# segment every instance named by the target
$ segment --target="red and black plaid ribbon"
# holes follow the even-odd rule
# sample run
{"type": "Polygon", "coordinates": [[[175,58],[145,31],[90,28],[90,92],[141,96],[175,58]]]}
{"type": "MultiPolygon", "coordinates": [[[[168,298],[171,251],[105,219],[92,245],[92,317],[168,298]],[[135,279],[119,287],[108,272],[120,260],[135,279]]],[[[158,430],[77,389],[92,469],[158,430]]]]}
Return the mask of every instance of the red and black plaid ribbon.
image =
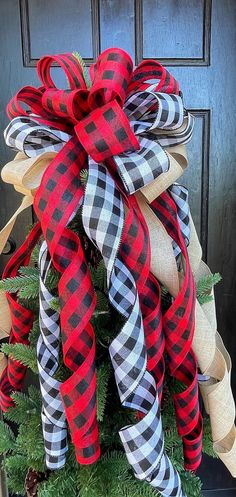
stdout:
{"type": "MultiPolygon", "coordinates": [[[[38,73],[43,85],[39,88],[25,87],[9,102],[8,113],[10,118],[27,114],[21,104],[27,104],[38,121],[66,132],[72,136],[49,165],[36,195],[34,205],[54,266],[61,274],[59,289],[61,308],[61,324],[64,360],[72,375],[60,388],[78,460],[82,465],[96,461],[100,454],[96,412],[95,338],[90,321],[95,305],[95,295],[79,237],[67,227],[68,221],[76,210],[83,204],[83,190],[80,180],[80,170],[87,167],[88,154],[95,162],[105,163],[120,187],[113,156],[139,149],[139,143],[122,108],[126,97],[137,91],[145,90],[150,84],[148,80],[158,80],[156,91],[179,94],[178,82],[158,63],[153,61],[144,61],[132,73],[132,62],[128,54],[119,49],[108,49],[100,55],[97,62],[91,69],[92,87],[88,90],[84,82],[82,69],[76,58],[70,54],[43,57],[38,63],[38,73]],[[66,74],[70,86],[70,90],[57,90],[49,73],[53,62],[57,62],[66,74]]],[[[169,353],[171,372],[188,385],[188,392],[193,382],[194,359],[190,352],[193,327],[193,303],[195,296],[189,267],[186,262],[186,274],[182,300],[177,298],[163,319],[165,334],[164,338],[160,305],[160,293],[158,284],[147,268],[144,258],[149,258],[148,234],[145,222],[134,198],[130,196],[128,203],[130,209],[123,235],[121,254],[136,279],[143,314],[148,353],[148,366],[155,378],[159,393],[161,395],[164,371],[163,353],[165,344],[169,353]],[[178,335],[181,319],[186,322],[186,332],[178,335]],[[171,337],[176,335],[176,343],[172,344],[171,337]],[[181,349],[177,350],[181,338],[181,349]],[[131,257],[134,249],[135,257],[131,257]]],[[[193,469],[196,465],[192,452],[187,453],[186,446],[195,443],[196,438],[188,438],[195,428],[197,415],[194,411],[198,391],[191,388],[192,407],[182,405],[190,398],[180,394],[175,397],[176,411],[179,422],[179,430],[184,439],[187,465],[193,469]]],[[[172,215],[173,239],[179,234],[177,218],[172,215]]],[[[182,255],[186,255],[185,244],[182,255]]]]}
{"type": "Polygon", "coordinates": [[[166,348],[168,355],[170,372],[173,376],[184,384],[183,392],[174,394],[174,400],[178,431],[183,439],[183,444],[186,469],[196,470],[201,461],[202,439],[202,417],[200,412],[198,396],[197,369],[197,363],[193,352],[191,348],[193,337],[195,321],[195,305],[196,299],[194,278],[191,269],[186,248],[177,218],[177,208],[175,203],[168,192],[163,192],[151,205],[153,210],[166,228],[167,232],[180,248],[185,261],[185,273],[182,285],[180,291],[170,307],[163,316],[163,324],[166,342],[166,348]]]}
{"type": "MultiPolygon", "coordinates": [[[[10,310],[12,325],[10,336],[10,343],[13,344],[17,343],[28,344],[28,338],[34,319],[34,314],[18,302],[17,294],[6,294],[10,310]]],[[[0,406],[3,411],[14,405],[11,395],[13,392],[21,390],[24,377],[26,371],[26,367],[14,359],[10,356],[6,367],[2,374],[0,382],[0,406]]],[[[27,266],[30,258],[31,253],[38,241],[41,233],[41,228],[38,222],[33,228],[27,237],[24,242],[14,254],[8,262],[1,277],[8,278],[17,276],[18,271],[20,266],[27,266]]]]}

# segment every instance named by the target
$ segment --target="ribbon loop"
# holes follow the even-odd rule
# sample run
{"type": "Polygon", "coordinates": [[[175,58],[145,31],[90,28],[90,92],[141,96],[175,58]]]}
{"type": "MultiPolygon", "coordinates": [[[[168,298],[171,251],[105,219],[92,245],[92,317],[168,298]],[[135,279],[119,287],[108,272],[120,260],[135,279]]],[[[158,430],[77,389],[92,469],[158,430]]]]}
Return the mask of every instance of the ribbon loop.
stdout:
{"type": "Polygon", "coordinates": [[[89,103],[91,110],[112,101],[115,100],[122,106],[125,100],[129,83],[131,78],[133,66],[132,60],[126,52],[120,49],[113,48],[105,50],[99,57],[97,61],[90,71],[92,78],[92,86],[89,97],[89,103]]]}
{"type": "Polygon", "coordinates": [[[71,124],[75,124],[87,114],[89,110],[87,99],[88,101],[88,90],[65,90],[49,89],[44,92],[42,99],[42,104],[45,109],[49,112],[51,112],[59,118],[62,118],[71,121],[71,124]]]}
{"type": "Polygon", "coordinates": [[[139,143],[132,130],[131,129],[129,122],[123,111],[120,107],[116,100],[114,101],[94,110],[84,119],[75,126],[75,131],[81,143],[88,154],[97,163],[101,162],[113,156],[127,151],[131,151],[139,149],[139,143]]]}
{"type": "Polygon", "coordinates": [[[69,84],[71,90],[78,89],[86,89],[86,84],[83,75],[83,70],[80,64],[77,59],[73,54],[69,53],[57,55],[50,55],[42,57],[39,61],[37,65],[37,69],[38,75],[42,83],[45,88],[57,88],[53,81],[51,77],[50,71],[53,63],[57,63],[64,72],[68,80],[69,84]]]}

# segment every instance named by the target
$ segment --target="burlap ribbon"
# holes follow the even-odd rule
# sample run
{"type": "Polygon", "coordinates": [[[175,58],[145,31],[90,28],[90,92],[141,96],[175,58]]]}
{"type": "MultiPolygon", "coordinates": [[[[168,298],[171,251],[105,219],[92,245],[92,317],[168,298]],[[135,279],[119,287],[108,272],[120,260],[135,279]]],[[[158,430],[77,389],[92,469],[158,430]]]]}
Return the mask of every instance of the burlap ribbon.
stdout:
{"type": "MultiPolygon", "coordinates": [[[[234,477],[236,477],[236,429],[234,424],[235,414],[235,406],[230,385],[231,371],[231,360],[220,336],[216,330],[216,321],[215,304],[214,300],[202,306],[197,302],[196,313],[196,322],[193,347],[201,372],[210,377],[208,381],[199,381],[200,388],[206,410],[210,417],[212,430],[213,445],[215,451],[234,477]]],[[[174,298],[177,294],[181,284],[172,246],[172,242],[163,225],[153,213],[148,204],[165,190],[182,175],[187,165],[185,145],[179,145],[166,150],[170,159],[170,166],[169,171],[161,175],[149,185],[142,188],[140,192],[135,194],[149,229],[151,248],[151,269],[154,275],[168,290],[174,298]]],[[[40,184],[42,176],[55,153],[47,152],[35,158],[29,158],[22,153],[17,153],[15,159],[4,166],[2,173],[2,179],[6,182],[14,185],[15,190],[24,194],[21,205],[0,233],[0,251],[1,253],[11,232],[18,215],[33,203],[33,196],[40,184]]],[[[201,259],[202,251],[192,219],[191,220],[191,236],[188,251],[192,269],[197,281],[204,276],[210,274],[210,270],[201,259]]],[[[9,336],[11,323],[8,303],[5,294],[0,292],[1,321],[0,338],[9,336]]],[[[5,368],[7,360],[1,352],[0,357],[0,375],[5,368]]]]}
{"type": "MultiPolygon", "coordinates": [[[[235,411],[230,384],[231,361],[216,330],[215,308],[214,304],[202,306],[197,305],[196,314],[196,326],[193,344],[198,363],[202,373],[211,377],[207,382],[200,381],[200,386],[206,408],[211,420],[214,448],[234,476],[236,476],[235,461],[236,448],[234,419],[235,411]]],[[[165,286],[173,297],[177,295],[181,287],[182,280],[178,272],[170,237],[162,224],[153,213],[148,204],[175,182],[185,169],[187,162],[184,145],[177,145],[169,149],[165,148],[169,162],[169,170],[141,189],[139,193],[135,194],[144,217],[148,226],[151,245],[151,268],[153,273],[165,286]]],[[[23,154],[17,154],[16,158],[3,169],[2,176],[3,180],[14,185],[16,190],[22,192],[25,196],[20,207],[12,217],[0,234],[0,251],[2,250],[13,227],[18,214],[33,203],[33,195],[40,184],[43,173],[55,154],[49,152],[30,159],[23,154]]],[[[189,256],[194,273],[196,281],[209,270],[201,261],[201,251],[198,246],[198,241],[192,222],[192,237],[189,248],[189,256]]],[[[184,133],[189,126],[185,120],[182,126],[178,131],[174,130],[173,135],[184,133]]],[[[81,134],[82,129],[78,128],[81,134]]],[[[165,139],[165,130],[163,134],[165,139]]]]}
{"type": "MultiPolygon", "coordinates": [[[[199,374],[199,384],[205,408],[210,418],[214,450],[233,476],[236,477],[236,441],[235,414],[235,404],[230,383],[232,365],[230,356],[217,329],[216,313],[214,296],[214,292],[212,289],[212,301],[202,305],[197,302],[196,309],[195,331],[193,341],[193,348],[200,370],[208,379],[204,381],[199,374]]],[[[144,196],[139,191],[136,195],[141,209],[148,225],[151,245],[151,268],[153,273],[168,290],[174,298],[178,293],[181,283],[171,244],[171,240],[162,223],[158,220],[145,200],[144,196]]],[[[202,260],[202,249],[191,217],[191,235],[188,250],[189,257],[196,283],[205,276],[212,274],[209,268],[202,260]]],[[[166,174],[159,177],[150,185],[141,190],[149,202],[164,191],[176,179],[176,173],[170,170],[166,174]]]]}
{"type": "Polygon", "coordinates": [[[0,254],[1,254],[15,224],[18,215],[33,204],[33,197],[40,184],[42,176],[47,166],[56,154],[53,152],[47,152],[35,158],[28,158],[23,152],[18,152],[13,161],[11,161],[4,166],[1,172],[2,181],[14,185],[15,190],[23,194],[24,196],[20,205],[3,229],[0,232],[0,254]]]}

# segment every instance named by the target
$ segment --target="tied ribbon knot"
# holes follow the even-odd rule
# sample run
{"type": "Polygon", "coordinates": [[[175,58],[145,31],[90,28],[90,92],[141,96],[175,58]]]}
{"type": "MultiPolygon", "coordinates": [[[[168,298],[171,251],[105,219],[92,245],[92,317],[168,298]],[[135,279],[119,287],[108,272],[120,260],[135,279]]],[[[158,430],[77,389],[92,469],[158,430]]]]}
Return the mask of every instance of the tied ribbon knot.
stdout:
{"type": "MultiPolygon", "coordinates": [[[[164,374],[163,352],[166,344],[171,364],[176,363],[172,371],[187,387],[185,394],[176,398],[176,410],[180,433],[183,437],[186,467],[194,469],[199,465],[201,457],[201,417],[199,413],[195,358],[191,351],[195,292],[193,280],[187,260],[184,231],[187,225],[186,200],[181,199],[182,190],[178,193],[181,207],[180,212],[170,197],[174,190],[152,205],[156,220],[165,211],[168,217],[167,226],[173,236],[173,246],[176,257],[182,252],[186,262],[185,287],[162,323],[159,286],[151,271],[151,249],[149,241],[149,230],[135,193],[138,189],[149,202],[172,184],[187,164],[183,146],[191,137],[193,126],[192,116],[184,111],[177,81],[156,61],[144,61],[133,71],[131,58],[121,49],[108,49],[100,55],[97,62],[90,70],[92,84],[90,90],[86,87],[82,68],[75,57],[70,54],[43,57],[38,64],[38,73],[43,85],[39,88],[25,87],[8,104],[8,115],[12,120],[5,133],[6,143],[33,158],[45,152],[58,152],[47,166],[34,199],[34,206],[54,266],[61,274],[58,290],[61,308],[60,317],[64,361],[72,375],[59,387],[78,460],[81,464],[89,464],[97,460],[100,454],[96,410],[95,339],[90,321],[96,304],[95,294],[79,237],[66,226],[83,204],[83,224],[88,236],[100,250],[107,268],[110,303],[127,319],[124,326],[109,348],[120,398],[124,406],[132,407],[144,416],[135,426],[122,428],[120,436],[137,478],[147,480],[164,495],[183,496],[180,480],[164,450],[159,401],[161,397],[164,374]],[[51,79],[50,68],[56,61],[66,74],[70,90],[58,90],[51,79]],[[87,166],[89,172],[85,194],[80,179],[80,171],[87,166]],[[179,362],[176,358],[177,347],[185,345],[179,362]],[[188,314],[181,316],[182,293],[188,314]],[[178,332],[172,346],[173,329],[178,323],[178,332]],[[162,181],[162,174],[169,170],[171,174],[162,181]],[[29,105],[30,112],[24,110],[22,103],[29,105]],[[145,439],[148,429],[149,443],[145,439]],[[187,360],[186,367],[179,367],[187,360]]],[[[48,371],[40,387],[45,389],[50,376],[48,371]]],[[[37,354],[39,361],[49,353],[45,349],[37,354]]],[[[48,305],[45,290],[44,307],[48,305]]],[[[44,403],[45,414],[48,406],[44,403]]]]}

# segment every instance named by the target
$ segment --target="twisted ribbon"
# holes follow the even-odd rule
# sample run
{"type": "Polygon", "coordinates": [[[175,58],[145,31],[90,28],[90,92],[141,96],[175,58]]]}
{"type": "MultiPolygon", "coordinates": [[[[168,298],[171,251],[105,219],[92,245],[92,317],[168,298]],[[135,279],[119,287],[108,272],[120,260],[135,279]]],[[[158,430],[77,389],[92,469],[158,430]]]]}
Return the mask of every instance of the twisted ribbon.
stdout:
{"type": "MultiPolygon", "coordinates": [[[[214,450],[233,476],[236,477],[236,438],[235,415],[235,404],[231,387],[231,373],[232,365],[230,356],[217,329],[216,311],[215,307],[214,294],[213,290],[211,291],[212,301],[201,305],[197,301],[196,310],[196,323],[193,341],[193,350],[197,358],[200,370],[205,377],[204,381],[200,374],[199,379],[200,389],[206,411],[209,415],[211,424],[213,444],[214,450]]],[[[192,225],[192,233],[190,245],[188,249],[190,261],[193,268],[194,274],[196,281],[211,274],[209,267],[201,260],[202,254],[201,247],[194,226],[192,225]]]]}
{"type": "Polygon", "coordinates": [[[152,205],[153,211],[162,219],[173,238],[176,257],[182,252],[185,262],[185,272],[182,286],[162,323],[158,285],[150,270],[149,232],[141,209],[134,196],[126,196],[140,189],[149,202],[159,181],[169,187],[187,164],[183,146],[191,137],[194,119],[184,111],[176,80],[159,64],[153,61],[144,61],[132,72],[132,61],[126,53],[118,49],[109,49],[102,53],[91,70],[92,86],[90,91],[86,88],[81,67],[75,57],[69,54],[44,57],[38,63],[38,73],[43,85],[40,89],[25,87],[13,98],[8,107],[8,114],[13,120],[6,133],[6,139],[9,144],[34,157],[47,149],[60,150],[47,167],[35,196],[34,205],[54,266],[61,274],[59,285],[61,327],[64,361],[72,373],[60,389],[78,461],[84,464],[92,463],[100,456],[96,414],[95,339],[90,321],[95,305],[95,295],[79,238],[66,226],[73,213],[83,204],[83,222],[88,235],[100,249],[107,268],[110,301],[126,319],[125,325],[112,343],[110,350],[120,397],[123,404],[136,409],[145,415],[135,426],[125,428],[119,432],[129,459],[138,478],[146,479],[165,495],[183,495],[179,478],[163,450],[163,439],[158,398],[161,391],[164,372],[163,351],[166,346],[170,360],[170,371],[188,387],[175,399],[178,427],[183,439],[186,468],[194,469],[199,465],[201,452],[201,418],[199,414],[195,359],[190,349],[194,326],[194,285],[184,241],[179,226],[187,228],[187,211],[177,186],[152,205]],[[58,90],[51,79],[50,68],[55,61],[64,69],[70,85],[70,90],[58,90]],[[89,170],[85,196],[80,180],[81,169],[87,167],[87,156],[89,170]],[[72,137],[65,144],[61,143],[55,129],[72,137]],[[21,102],[28,105],[33,118],[22,107],[21,102]],[[179,196],[178,211],[172,197],[179,196]],[[155,294],[156,298],[150,303],[147,297],[155,294]],[[171,182],[165,177],[171,171],[171,182]]]}
{"type": "MultiPolygon", "coordinates": [[[[11,321],[10,342],[13,344],[17,343],[28,344],[28,336],[32,326],[34,318],[34,313],[25,308],[18,302],[17,295],[7,293],[6,296],[8,301],[11,321]]],[[[11,395],[14,391],[21,390],[24,377],[27,368],[10,356],[0,379],[0,404],[3,411],[14,405],[11,395]]],[[[40,224],[38,222],[31,231],[20,248],[16,251],[8,262],[3,273],[3,278],[13,277],[17,275],[19,267],[28,264],[32,250],[38,242],[41,232],[40,224]]]]}
{"type": "Polygon", "coordinates": [[[60,390],[61,382],[55,379],[54,376],[58,368],[59,360],[59,341],[60,337],[59,314],[57,311],[53,310],[50,304],[53,298],[46,286],[46,280],[51,261],[47,248],[46,242],[43,242],[40,249],[39,257],[40,279],[40,311],[39,315],[40,329],[40,333],[37,344],[37,354],[40,384],[42,396],[43,409],[42,414],[42,423],[45,446],[47,467],[51,469],[57,469],[64,466],[65,462],[65,454],[68,449],[67,444],[67,430],[65,414],[60,394],[60,390]]]}

